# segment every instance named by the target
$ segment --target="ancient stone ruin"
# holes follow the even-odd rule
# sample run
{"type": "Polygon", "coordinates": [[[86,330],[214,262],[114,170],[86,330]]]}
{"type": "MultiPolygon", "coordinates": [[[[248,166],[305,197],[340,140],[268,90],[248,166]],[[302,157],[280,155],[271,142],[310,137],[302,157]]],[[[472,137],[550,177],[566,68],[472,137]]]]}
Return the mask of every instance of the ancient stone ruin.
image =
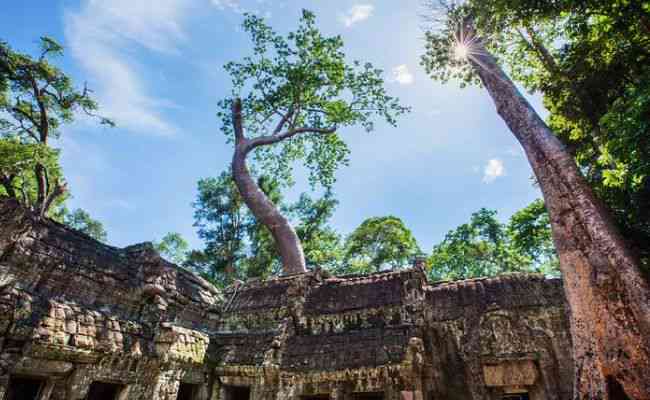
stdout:
{"type": "Polygon", "coordinates": [[[366,400],[429,399],[570,399],[573,374],[569,328],[561,281],[534,275],[522,275],[431,284],[419,268],[361,276],[329,277],[321,271],[242,284],[221,292],[195,275],[164,260],[147,244],[115,249],[51,221],[39,221],[13,201],[0,201],[0,399],[104,400],[151,399],[169,400],[324,399],[366,400]]]}

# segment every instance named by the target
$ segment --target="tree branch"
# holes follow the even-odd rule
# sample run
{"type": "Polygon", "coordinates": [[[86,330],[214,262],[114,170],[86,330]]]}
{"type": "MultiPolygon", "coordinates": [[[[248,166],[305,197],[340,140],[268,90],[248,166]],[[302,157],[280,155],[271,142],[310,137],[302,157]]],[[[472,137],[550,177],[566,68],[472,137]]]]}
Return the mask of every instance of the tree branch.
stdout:
{"type": "Polygon", "coordinates": [[[522,32],[518,29],[517,30],[522,40],[526,42],[527,46],[536,53],[539,59],[549,72],[553,74],[562,76],[563,75],[557,63],[554,58],[546,47],[542,42],[533,28],[526,24],[525,26],[526,32],[530,38],[530,41],[526,38],[522,32]]]}
{"type": "Polygon", "coordinates": [[[49,133],[49,123],[47,113],[47,108],[44,103],[42,99],[42,94],[35,79],[33,75],[29,76],[34,94],[36,100],[39,108],[40,114],[40,125],[37,124],[40,135],[40,141],[45,144],[47,144],[49,133]]]}
{"type": "Polygon", "coordinates": [[[243,132],[242,117],[242,104],[240,98],[236,98],[233,103],[232,108],[233,127],[235,136],[235,143],[238,144],[245,141],[246,139],[243,132]]]}
{"type": "Polygon", "coordinates": [[[294,110],[293,105],[292,108],[291,106],[285,115],[284,115],[278,123],[272,135],[276,135],[280,133],[284,126],[287,122],[292,116],[294,112],[294,110]]]}
{"type": "Polygon", "coordinates": [[[290,138],[299,134],[306,133],[331,134],[335,132],[338,127],[334,126],[329,128],[322,128],[306,127],[294,129],[285,132],[281,134],[266,136],[259,137],[251,139],[247,147],[247,153],[257,147],[276,143],[290,138]]]}

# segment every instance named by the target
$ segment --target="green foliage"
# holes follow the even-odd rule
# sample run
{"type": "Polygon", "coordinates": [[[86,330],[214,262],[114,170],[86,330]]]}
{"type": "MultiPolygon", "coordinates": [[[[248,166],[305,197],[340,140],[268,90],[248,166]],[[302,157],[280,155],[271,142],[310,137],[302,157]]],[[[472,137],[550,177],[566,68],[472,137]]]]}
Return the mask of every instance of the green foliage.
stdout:
{"type": "Polygon", "coordinates": [[[77,112],[83,112],[91,116],[99,118],[102,124],[113,125],[112,121],[96,116],[97,104],[89,95],[89,89],[77,90],[68,76],[50,61],[63,54],[63,47],[51,38],[43,37],[41,41],[41,51],[37,58],[13,51],[7,43],[0,41],[0,137],[2,141],[0,150],[5,154],[0,164],[1,194],[16,198],[26,206],[44,215],[59,207],[64,200],[67,190],[58,161],[58,151],[48,147],[48,139],[59,137],[63,125],[72,122],[77,112]]]}
{"type": "Polygon", "coordinates": [[[184,239],[180,233],[174,232],[169,232],[158,242],[154,242],[154,247],[163,258],[178,265],[183,265],[188,257],[189,247],[189,243],[184,239]]]}
{"type": "Polygon", "coordinates": [[[435,11],[439,21],[427,34],[427,50],[421,61],[434,79],[459,78],[464,83],[475,82],[473,76],[460,74],[458,67],[444,57],[448,53],[458,19],[471,19],[478,35],[509,72],[510,76],[529,90],[544,94],[544,104],[550,113],[547,123],[567,146],[597,194],[610,208],[623,232],[645,259],[650,257],[650,152],[648,117],[650,110],[650,7],[646,1],[630,1],[624,0],[600,1],[590,0],[578,2],[566,0],[547,2],[528,0],[469,0],[459,7],[438,7],[435,11]]]}
{"type": "MultiPolygon", "coordinates": [[[[0,195],[16,198],[23,204],[29,206],[36,204],[37,200],[37,179],[35,171],[37,165],[43,165],[47,170],[49,179],[56,180],[62,179],[62,173],[59,162],[59,151],[41,143],[24,143],[17,137],[0,137],[0,195]]],[[[60,206],[64,198],[60,197],[55,205],[60,206]]]]}
{"type": "Polygon", "coordinates": [[[341,264],[343,255],[343,248],[340,235],[328,224],[338,203],[331,192],[327,192],[324,197],[314,200],[305,194],[301,195],[299,201],[288,209],[291,215],[299,222],[295,229],[303,245],[307,266],[317,266],[325,269],[334,270],[341,264]]]}
{"type": "Polygon", "coordinates": [[[78,208],[71,212],[67,212],[64,208],[62,219],[62,222],[66,225],[87,235],[101,242],[107,242],[107,233],[103,225],[100,221],[94,219],[85,211],[79,208],[78,208]]]}
{"type": "Polygon", "coordinates": [[[553,242],[549,216],[544,204],[543,200],[539,199],[531,203],[531,204],[512,215],[506,228],[506,232],[511,245],[515,251],[531,260],[536,270],[547,275],[559,275],[559,263],[553,242]]]}
{"type": "Polygon", "coordinates": [[[192,251],[188,258],[188,263],[192,268],[211,280],[226,284],[244,273],[238,266],[242,260],[246,258],[246,239],[251,223],[251,216],[244,207],[243,201],[231,176],[230,171],[225,171],[215,178],[208,178],[198,181],[198,196],[193,205],[195,210],[194,217],[199,237],[205,242],[205,248],[201,251],[192,251]]]}
{"type": "MultiPolygon", "coordinates": [[[[76,90],[70,77],[53,64],[50,60],[63,54],[63,47],[51,38],[41,37],[41,52],[38,58],[13,51],[7,43],[0,42],[0,119],[0,133],[17,135],[24,141],[45,143],[49,137],[58,137],[60,133],[59,129],[63,124],[72,122],[77,110],[93,116],[98,107],[96,102],[90,97],[88,89],[76,90]]],[[[100,123],[112,125],[110,120],[100,117],[100,123]]]]}
{"type": "Polygon", "coordinates": [[[497,220],[496,211],[483,209],[471,215],[470,222],[449,231],[442,242],[434,247],[428,261],[431,268],[430,277],[434,280],[453,280],[496,275],[515,272],[540,272],[551,275],[556,275],[558,265],[551,239],[550,224],[543,203],[539,200],[514,214],[507,226],[497,220]]]}
{"type": "Polygon", "coordinates": [[[302,161],[310,172],[310,183],[328,188],[335,182],[335,171],[341,165],[347,164],[349,149],[338,133],[341,128],[360,124],[368,131],[373,130],[373,116],[379,116],[394,125],[397,116],[407,111],[395,98],[387,95],[383,86],[382,71],[368,63],[346,62],[341,36],[324,37],[316,27],[314,13],[303,11],[298,28],[285,37],[274,32],[259,16],[247,15],[242,28],[250,34],[253,44],[253,55],[246,57],[240,62],[229,62],[224,68],[232,76],[233,89],[232,96],[220,101],[217,114],[223,123],[222,130],[230,141],[234,140],[231,108],[235,98],[242,98],[243,122],[248,139],[264,137],[283,137],[271,146],[259,146],[254,151],[254,159],[262,171],[285,183],[292,183],[291,170],[296,162],[302,161]]]}
{"type": "Polygon", "coordinates": [[[357,227],[345,241],[345,272],[366,273],[379,271],[386,268],[392,269],[404,267],[410,265],[412,257],[420,253],[419,247],[411,232],[399,218],[393,216],[369,218],[357,227]]]}

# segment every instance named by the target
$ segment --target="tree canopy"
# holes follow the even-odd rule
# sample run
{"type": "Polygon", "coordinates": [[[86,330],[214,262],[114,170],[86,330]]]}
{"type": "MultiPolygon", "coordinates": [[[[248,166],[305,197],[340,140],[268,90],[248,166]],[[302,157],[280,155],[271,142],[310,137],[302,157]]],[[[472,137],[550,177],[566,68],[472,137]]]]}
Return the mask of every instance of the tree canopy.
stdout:
{"type": "Polygon", "coordinates": [[[69,212],[65,209],[61,218],[64,224],[72,228],[84,233],[93,238],[101,242],[106,242],[108,237],[107,233],[102,223],[92,218],[89,213],[79,208],[69,212]]]}
{"type": "Polygon", "coordinates": [[[482,209],[472,214],[470,221],[448,232],[442,242],[434,246],[428,261],[430,269],[430,277],[434,280],[449,279],[453,280],[496,275],[517,272],[539,272],[550,275],[558,275],[558,263],[551,237],[550,223],[542,201],[538,200],[513,215],[508,224],[501,223],[497,218],[497,211],[482,209]]]}
{"type": "Polygon", "coordinates": [[[366,273],[371,272],[377,272],[383,269],[390,269],[406,267],[412,264],[412,258],[420,253],[420,249],[411,231],[406,227],[401,219],[393,216],[368,218],[347,237],[345,245],[345,268],[352,272],[366,273]]]}

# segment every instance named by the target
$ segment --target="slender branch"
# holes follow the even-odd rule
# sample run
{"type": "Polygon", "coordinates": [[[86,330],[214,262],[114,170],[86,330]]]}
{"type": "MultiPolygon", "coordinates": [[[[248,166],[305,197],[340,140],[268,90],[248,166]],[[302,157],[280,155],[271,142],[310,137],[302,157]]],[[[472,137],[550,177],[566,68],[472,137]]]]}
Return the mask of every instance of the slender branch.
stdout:
{"type": "Polygon", "coordinates": [[[286,123],[292,116],[294,112],[294,109],[292,105],[287,112],[281,119],[278,123],[272,135],[276,135],[280,133],[286,123]]]}
{"type": "Polygon", "coordinates": [[[563,75],[556,61],[537,34],[533,28],[526,24],[526,31],[532,41],[529,43],[537,53],[540,60],[548,68],[551,73],[557,74],[561,76],[563,75]]]}
{"type": "MultiPolygon", "coordinates": [[[[25,120],[19,119],[18,120],[19,124],[19,128],[27,132],[29,136],[37,142],[39,141],[38,136],[34,130],[33,131],[34,125],[30,127],[25,126],[24,121],[25,120]]],[[[17,128],[14,124],[11,125],[17,128]]]]}
{"type": "Polygon", "coordinates": [[[294,129],[285,132],[281,134],[266,136],[259,137],[251,139],[247,147],[247,151],[250,151],[257,147],[267,145],[273,144],[303,133],[331,134],[335,132],[337,128],[334,126],[330,128],[322,128],[306,127],[294,129]]]}
{"type": "Polygon", "coordinates": [[[49,133],[49,124],[47,112],[47,108],[44,103],[42,98],[42,94],[35,79],[33,75],[29,76],[34,94],[40,113],[40,125],[38,125],[40,136],[40,141],[45,144],[47,144],[49,133]]]}
{"type": "Polygon", "coordinates": [[[38,124],[32,115],[28,114],[28,113],[21,109],[16,106],[14,106],[11,110],[21,115],[32,123],[34,127],[38,127],[38,124]]]}
{"type": "Polygon", "coordinates": [[[242,106],[240,98],[236,98],[233,103],[232,107],[233,125],[236,145],[240,143],[245,142],[246,139],[244,135],[243,129],[242,118],[242,106]]]}

